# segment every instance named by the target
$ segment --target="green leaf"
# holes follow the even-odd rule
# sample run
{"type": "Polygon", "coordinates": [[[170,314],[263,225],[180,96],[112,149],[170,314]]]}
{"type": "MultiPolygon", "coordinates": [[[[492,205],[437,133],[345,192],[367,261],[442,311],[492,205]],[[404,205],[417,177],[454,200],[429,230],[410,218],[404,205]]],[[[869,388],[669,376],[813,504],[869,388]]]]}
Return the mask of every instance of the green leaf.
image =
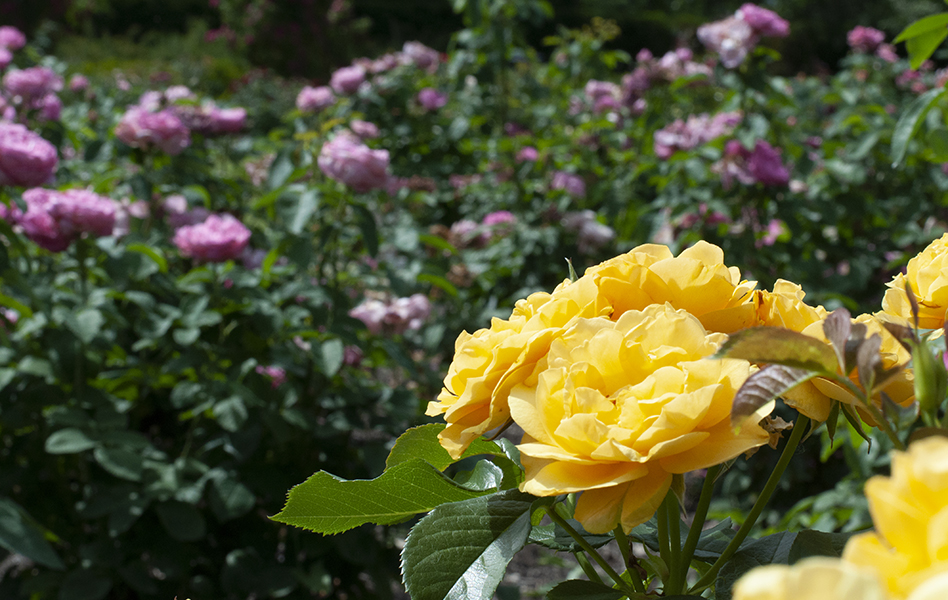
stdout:
{"type": "Polygon", "coordinates": [[[835,373],[837,369],[837,361],[833,348],[825,342],[792,330],[775,327],[754,327],[732,334],[716,354],[714,358],[734,358],[747,360],[751,362],[773,364],[826,373],[835,373]]]}
{"type": "MultiPolygon", "coordinates": [[[[410,428],[397,439],[386,460],[386,469],[413,459],[422,459],[440,471],[456,462],[440,444],[437,436],[445,429],[446,425],[442,423],[435,423],[410,428]]],[[[494,442],[481,438],[477,438],[462,455],[459,460],[467,457],[485,454],[499,456],[505,456],[503,450],[494,442]]]]}
{"type": "Polygon", "coordinates": [[[157,266],[161,273],[167,273],[168,271],[167,261],[159,251],[149,246],[142,244],[131,244],[125,247],[127,251],[136,252],[144,255],[150,258],[157,266]]]}
{"type": "Polygon", "coordinates": [[[101,329],[104,322],[104,318],[99,310],[89,308],[67,316],[65,323],[76,335],[84,344],[90,343],[101,329]]]}
{"type": "Polygon", "coordinates": [[[798,534],[790,532],[782,532],[759,539],[737,551],[721,569],[718,574],[715,586],[716,600],[730,600],[732,586],[743,574],[755,567],[773,564],[789,564],[789,557],[792,546],[798,534]]]}
{"type": "Polygon", "coordinates": [[[627,596],[625,593],[600,583],[587,580],[567,580],[558,584],[547,593],[548,600],[619,600],[627,596]]]}
{"type": "Polygon", "coordinates": [[[530,531],[530,510],[535,498],[515,489],[487,496],[440,506],[419,522],[409,534],[402,555],[403,580],[407,591],[413,600],[491,600],[511,558],[524,546],[530,531]]]}
{"type": "Polygon", "coordinates": [[[318,189],[309,189],[300,194],[296,209],[290,222],[288,227],[290,232],[297,235],[301,233],[308,222],[318,207],[319,199],[318,189]]]}
{"type": "Polygon", "coordinates": [[[443,277],[437,275],[426,273],[421,273],[416,278],[417,282],[429,283],[441,289],[453,297],[457,297],[459,293],[456,287],[443,277]]]}
{"type": "Polygon", "coordinates": [[[17,504],[11,500],[4,498],[0,498],[0,545],[11,552],[18,553],[36,562],[53,569],[62,570],[65,566],[54,550],[45,538],[43,529],[17,504]]]}
{"type": "MultiPolygon", "coordinates": [[[[533,526],[528,541],[558,552],[581,552],[581,547],[567,531],[555,524],[533,526]]],[[[593,534],[586,531],[579,522],[574,519],[568,519],[567,522],[589,543],[595,548],[601,547],[615,540],[611,534],[593,534]]]]}
{"type": "Polygon", "coordinates": [[[731,423],[732,427],[738,428],[760,408],[800,384],[816,376],[816,372],[779,365],[769,365],[748,377],[735,395],[731,411],[731,423]]]}
{"type": "Polygon", "coordinates": [[[938,14],[925,17],[907,26],[892,42],[897,43],[934,31],[948,27],[948,13],[940,13],[938,14]]]}
{"type": "Polygon", "coordinates": [[[294,167],[291,158],[291,151],[287,149],[279,153],[279,154],[272,164],[269,173],[267,185],[270,190],[275,190],[283,186],[290,178],[294,170],[294,167]]]}
{"type": "Polygon", "coordinates": [[[88,569],[78,569],[69,573],[62,582],[59,589],[58,600],[100,600],[107,596],[112,587],[112,581],[105,576],[88,569]]]}
{"type": "Polygon", "coordinates": [[[805,530],[798,533],[789,550],[788,559],[789,564],[794,564],[805,557],[816,556],[841,557],[845,545],[849,538],[855,534],[854,532],[846,533],[829,533],[811,530],[805,530]]]}
{"type": "Polygon", "coordinates": [[[479,491],[486,491],[499,489],[504,477],[504,472],[500,467],[487,460],[481,460],[476,463],[474,470],[458,473],[454,478],[455,482],[470,490],[479,491]]]}
{"type": "Polygon", "coordinates": [[[11,297],[0,293],[0,306],[5,306],[13,309],[17,311],[21,318],[29,318],[33,316],[33,311],[28,306],[23,304],[11,297]]]}
{"type": "Polygon", "coordinates": [[[898,166],[905,157],[909,143],[921,126],[925,116],[936,102],[940,100],[946,92],[945,88],[935,88],[924,93],[914,100],[900,117],[893,131],[890,155],[894,167],[898,166]]]}
{"type": "Polygon", "coordinates": [[[355,211],[359,226],[362,232],[364,243],[369,254],[373,257],[377,255],[379,247],[379,239],[377,227],[374,215],[366,208],[360,205],[352,205],[353,210],[355,211]]]}
{"type": "Polygon", "coordinates": [[[935,29],[906,40],[906,48],[908,52],[910,61],[910,65],[912,69],[917,69],[921,66],[923,62],[929,58],[948,35],[948,30],[943,26],[939,29],[935,29]]]}
{"type": "Polygon", "coordinates": [[[458,251],[456,247],[443,238],[430,234],[418,234],[418,241],[422,243],[436,248],[453,255],[457,255],[458,251]]]}
{"type": "Polygon", "coordinates": [[[256,499],[253,493],[245,486],[235,479],[229,477],[214,481],[209,490],[208,495],[209,504],[215,515],[220,522],[225,522],[239,517],[247,513],[254,507],[256,499]]]}
{"type": "Polygon", "coordinates": [[[82,430],[75,428],[65,428],[55,432],[48,437],[45,443],[45,449],[48,454],[72,454],[84,451],[92,448],[96,446],[96,442],[90,439],[82,430]]]}
{"type": "Polygon", "coordinates": [[[249,412],[243,400],[240,396],[234,395],[219,402],[214,405],[213,410],[214,416],[220,426],[226,430],[232,432],[238,431],[244,424],[249,416],[249,412]]]}
{"type": "Polygon", "coordinates": [[[328,377],[333,377],[340,369],[344,363],[345,351],[344,344],[341,339],[335,338],[322,343],[320,347],[320,354],[322,371],[328,377]]]}
{"type": "Polygon", "coordinates": [[[465,489],[446,477],[439,471],[420,459],[413,459],[394,466],[372,480],[344,480],[323,471],[318,472],[302,483],[291,489],[285,508],[271,519],[276,521],[325,534],[339,533],[367,523],[382,525],[396,523],[444,504],[479,497],[482,493],[465,489]]]}
{"type": "Polygon", "coordinates": [[[140,481],[143,469],[142,458],[141,454],[118,448],[97,447],[94,452],[94,457],[99,464],[108,472],[117,477],[133,481],[140,481]]]}
{"type": "Polygon", "coordinates": [[[206,524],[204,518],[197,509],[190,505],[175,501],[170,501],[156,506],[156,511],[163,526],[170,536],[175,540],[185,542],[201,540],[206,535],[206,524]]]}

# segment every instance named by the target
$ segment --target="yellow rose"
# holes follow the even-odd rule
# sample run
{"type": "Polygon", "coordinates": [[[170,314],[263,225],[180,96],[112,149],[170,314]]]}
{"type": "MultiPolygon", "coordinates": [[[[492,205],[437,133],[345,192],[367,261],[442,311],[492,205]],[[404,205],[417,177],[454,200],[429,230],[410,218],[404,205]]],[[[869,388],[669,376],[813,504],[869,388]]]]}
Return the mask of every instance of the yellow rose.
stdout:
{"type": "Polygon", "coordinates": [[[512,388],[531,375],[537,362],[546,354],[552,341],[576,318],[604,317],[616,320],[629,310],[640,310],[652,304],[669,302],[673,307],[689,310],[712,331],[731,332],[758,323],[751,293],[755,283],[741,281],[739,269],[723,265],[723,250],[711,244],[700,242],[675,257],[666,246],[647,244],[589,269],[575,282],[565,281],[550,294],[538,293],[518,302],[509,320],[494,319],[490,327],[471,334],[463,332],[456,341],[455,355],[437,400],[429,403],[426,414],[430,416],[444,415],[447,426],[439,437],[443,446],[457,459],[473,440],[505,423],[509,417],[507,395],[512,388]]]}
{"type": "Polygon", "coordinates": [[[780,327],[801,332],[809,326],[826,318],[827,312],[822,306],[812,307],[804,302],[805,293],[799,285],[779,278],[775,284],[772,292],[760,290],[755,292],[757,308],[757,325],[764,326],[780,327]]]}
{"type": "MultiPolygon", "coordinates": [[[[827,379],[817,378],[797,386],[783,395],[786,403],[812,419],[822,422],[828,418],[833,399],[851,405],[857,408],[865,421],[870,424],[875,424],[871,416],[863,410],[857,398],[847,389],[827,379]]],[[[867,338],[873,334],[879,334],[882,338],[880,351],[883,368],[891,368],[897,365],[906,365],[912,357],[897,340],[873,316],[863,314],[852,321],[867,326],[867,338]]],[[[881,388],[875,388],[874,401],[881,407],[881,394],[883,390],[895,402],[903,406],[909,406],[914,400],[914,378],[911,369],[904,369],[881,388]]],[[[823,320],[803,328],[802,333],[829,343],[823,331],[823,320]]],[[[854,369],[849,378],[858,385],[858,372],[854,369]]]]}
{"type": "Polygon", "coordinates": [[[670,303],[673,307],[686,310],[698,318],[709,331],[729,333],[757,324],[754,306],[749,301],[756,282],[742,281],[738,267],[726,267],[722,249],[708,242],[701,241],[674,257],[666,246],[644,245],[587,270],[584,276],[593,278],[601,294],[614,308],[614,320],[629,310],[641,310],[652,304],[670,303]]]}
{"type": "Polygon", "coordinates": [[[861,534],[850,539],[844,549],[843,560],[875,569],[893,597],[899,600],[907,598],[948,598],[948,580],[945,575],[948,571],[948,439],[941,437],[929,437],[913,443],[907,452],[893,452],[890,477],[876,476],[867,482],[865,490],[876,532],[861,534]]]}
{"type": "Polygon", "coordinates": [[[753,569],[741,577],[732,588],[732,600],[889,600],[886,590],[872,571],[840,560],[826,557],[811,557],[803,560],[792,566],[782,565],[769,565],[753,569]]]}
{"type": "MultiPolygon", "coordinates": [[[[616,322],[606,318],[576,319],[566,331],[553,340],[545,360],[538,361],[536,374],[510,390],[509,405],[512,418],[526,433],[519,448],[526,475],[522,490],[540,497],[582,491],[574,516],[591,532],[607,532],[620,523],[627,530],[649,519],[665,496],[674,475],[715,465],[768,442],[768,433],[758,426],[745,426],[737,435],[730,425],[729,414],[734,395],[751,371],[749,362],[733,359],[708,359],[727,336],[707,333],[697,317],[666,304],[626,311],[616,322]]],[[[760,410],[758,420],[771,411],[772,403],[760,410]]]]}
{"type": "Polygon", "coordinates": [[[948,233],[934,241],[919,254],[908,262],[905,274],[898,274],[888,285],[882,303],[883,311],[878,314],[879,318],[907,325],[911,324],[912,315],[909,300],[904,290],[906,283],[910,286],[918,301],[919,307],[919,327],[923,329],[938,329],[944,325],[946,312],[948,308],[948,233]]]}

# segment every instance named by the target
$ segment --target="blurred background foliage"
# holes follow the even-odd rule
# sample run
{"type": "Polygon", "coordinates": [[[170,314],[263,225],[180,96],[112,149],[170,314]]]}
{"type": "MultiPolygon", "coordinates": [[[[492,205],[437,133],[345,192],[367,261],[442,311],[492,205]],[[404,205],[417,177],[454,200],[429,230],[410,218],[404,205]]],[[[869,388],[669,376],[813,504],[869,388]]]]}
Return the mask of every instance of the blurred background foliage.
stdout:
{"type": "MultiPolygon", "coordinates": [[[[447,50],[452,34],[463,27],[462,17],[455,9],[468,3],[464,0],[172,0],[50,0],[42,2],[0,1],[0,21],[22,28],[31,36],[45,32],[56,46],[49,50],[71,62],[94,64],[100,69],[120,68],[133,72],[149,69],[212,80],[212,84],[224,87],[253,67],[273,68],[279,74],[325,80],[333,69],[361,56],[373,56],[399,48],[405,41],[418,40],[441,51],[447,50]],[[211,37],[220,43],[207,44],[211,37]]],[[[890,39],[910,22],[941,9],[938,0],[771,0],[758,3],[790,20],[792,35],[777,44],[783,58],[775,70],[784,74],[833,70],[846,52],[845,33],[857,25],[871,25],[885,31],[890,39]]],[[[694,40],[694,31],[700,24],[723,17],[737,9],[743,0],[548,0],[554,17],[525,25],[529,43],[542,52],[544,38],[564,27],[579,28],[597,16],[615,20],[622,32],[609,46],[633,54],[644,47],[658,54],[694,40]]]]}

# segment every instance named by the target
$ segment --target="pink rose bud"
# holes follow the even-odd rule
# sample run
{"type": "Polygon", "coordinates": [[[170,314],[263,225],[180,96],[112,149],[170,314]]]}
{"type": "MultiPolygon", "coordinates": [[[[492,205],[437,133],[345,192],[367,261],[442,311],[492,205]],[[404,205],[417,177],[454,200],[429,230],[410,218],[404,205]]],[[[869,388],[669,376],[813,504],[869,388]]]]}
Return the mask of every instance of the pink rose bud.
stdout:
{"type": "Polygon", "coordinates": [[[417,101],[425,110],[430,111],[436,110],[446,105],[448,99],[447,95],[429,87],[421,90],[417,96],[417,101]]]}
{"type": "Polygon", "coordinates": [[[306,86],[299,93],[296,99],[296,106],[300,111],[307,112],[319,112],[331,106],[336,102],[336,98],[331,88],[327,86],[314,87],[306,86]]]}
{"type": "Polygon", "coordinates": [[[376,189],[385,189],[388,181],[389,154],[387,150],[374,150],[365,145],[350,132],[342,132],[323,145],[318,158],[318,166],[327,176],[348,186],[357,192],[361,193],[376,189]]]}
{"type": "Polygon", "coordinates": [[[363,67],[357,65],[353,66],[345,67],[339,69],[332,74],[330,82],[332,89],[341,94],[351,94],[355,93],[366,79],[366,72],[363,67]]]}
{"type": "Polygon", "coordinates": [[[286,371],[281,367],[273,365],[267,366],[258,365],[255,369],[255,372],[269,379],[270,379],[272,388],[275,389],[281,386],[286,380],[286,371]]]}
{"type": "Polygon", "coordinates": [[[206,262],[222,262],[239,257],[250,240],[251,234],[250,230],[230,214],[214,215],[208,217],[203,223],[181,227],[175,232],[173,243],[181,250],[182,255],[206,262]]]}
{"type": "Polygon", "coordinates": [[[27,187],[41,185],[50,179],[57,165],[58,160],[55,147],[43,138],[29,130],[24,125],[0,122],[0,185],[15,185],[27,187]]]}

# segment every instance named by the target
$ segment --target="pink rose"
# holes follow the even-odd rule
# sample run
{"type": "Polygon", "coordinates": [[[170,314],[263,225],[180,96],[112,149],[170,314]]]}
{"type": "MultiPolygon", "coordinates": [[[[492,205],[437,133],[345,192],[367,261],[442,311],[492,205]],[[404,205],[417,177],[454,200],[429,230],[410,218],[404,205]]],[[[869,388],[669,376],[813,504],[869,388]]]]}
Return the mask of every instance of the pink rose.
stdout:
{"type": "Polygon", "coordinates": [[[12,26],[0,26],[0,47],[10,50],[17,50],[26,45],[26,37],[20,30],[12,26]]]}
{"type": "Polygon", "coordinates": [[[0,184],[24,186],[24,187],[41,185],[50,179],[57,165],[58,160],[55,146],[22,125],[0,122],[0,184]]]}
{"type": "Polygon", "coordinates": [[[255,369],[255,372],[269,379],[270,379],[272,388],[275,389],[281,386],[286,380],[286,371],[281,367],[273,365],[267,366],[258,365],[255,369]]]}
{"type": "Polygon", "coordinates": [[[83,232],[98,236],[107,236],[112,234],[115,226],[116,216],[116,203],[112,200],[87,190],[77,189],[71,189],[61,192],[53,192],[54,201],[49,207],[49,212],[58,222],[60,229],[65,235],[74,237],[83,232]]]}
{"type": "Polygon", "coordinates": [[[376,189],[384,189],[388,182],[389,154],[387,150],[374,150],[365,145],[350,132],[342,132],[323,145],[317,162],[320,169],[329,177],[346,185],[360,193],[376,189]]]}
{"type": "Polygon", "coordinates": [[[360,138],[364,140],[367,139],[374,139],[380,137],[380,132],[378,128],[375,124],[361,120],[353,120],[350,124],[350,129],[360,138]]]}
{"type": "Polygon", "coordinates": [[[881,31],[874,28],[861,26],[857,26],[847,33],[847,43],[855,52],[864,53],[870,53],[876,50],[885,40],[885,34],[881,31]]]}
{"type": "Polygon", "coordinates": [[[173,242],[181,251],[182,255],[206,262],[222,262],[239,257],[250,240],[251,234],[250,230],[230,214],[217,215],[213,214],[200,224],[182,226],[174,233],[173,242]]]}
{"type": "Polygon", "coordinates": [[[525,162],[533,162],[537,161],[539,156],[536,148],[532,146],[526,146],[519,150],[516,156],[516,162],[520,163],[525,162]]]}
{"type": "Polygon", "coordinates": [[[440,61],[440,55],[436,50],[432,49],[417,41],[410,41],[403,44],[402,55],[419,68],[434,72],[437,68],[440,61]]]}
{"type": "Polygon", "coordinates": [[[178,116],[168,109],[157,112],[150,112],[138,106],[132,106],[124,114],[115,129],[115,135],[124,143],[134,148],[149,149],[155,146],[170,155],[177,155],[190,145],[190,133],[178,116]]]}
{"type": "Polygon", "coordinates": [[[210,109],[210,125],[209,129],[211,133],[236,133],[242,131],[246,124],[246,110],[243,108],[217,108],[216,106],[210,109]]]}
{"type": "Polygon", "coordinates": [[[448,99],[447,95],[434,89],[429,87],[423,89],[418,93],[417,98],[418,103],[427,111],[431,111],[436,110],[446,105],[448,99]]]}
{"type": "Polygon", "coordinates": [[[355,64],[354,66],[344,67],[339,69],[332,74],[330,82],[332,89],[341,94],[351,94],[355,93],[366,79],[366,72],[364,68],[355,64]]]}
{"type": "Polygon", "coordinates": [[[88,79],[84,76],[80,74],[75,74],[70,78],[69,85],[69,89],[74,92],[79,92],[84,90],[88,87],[89,83],[88,79]]]}
{"type": "Polygon", "coordinates": [[[25,69],[8,71],[4,76],[3,81],[4,86],[10,94],[21,97],[27,101],[61,90],[63,86],[62,78],[49,68],[40,66],[25,69]]]}
{"type": "Polygon", "coordinates": [[[582,178],[576,175],[562,171],[556,171],[553,176],[551,188],[555,190],[563,190],[571,196],[579,198],[585,197],[586,193],[586,189],[585,184],[582,178]]]}
{"type": "Polygon", "coordinates": [[[757,35],[769,37],[785,37],[789,35],[789,23],[774,12],[757,6],[751,3],[745,3],[740,8],[735,15],[747,22],[757,35]]]}
{"type": "Polygon", "coordinates": [[[296,106],[300,111],[307,112],[319,112],[331,106],[336,102],[336,98],[331,88],[327,86],[314,87],[306,86],[299,93],[296,99],[296,106]]]}

